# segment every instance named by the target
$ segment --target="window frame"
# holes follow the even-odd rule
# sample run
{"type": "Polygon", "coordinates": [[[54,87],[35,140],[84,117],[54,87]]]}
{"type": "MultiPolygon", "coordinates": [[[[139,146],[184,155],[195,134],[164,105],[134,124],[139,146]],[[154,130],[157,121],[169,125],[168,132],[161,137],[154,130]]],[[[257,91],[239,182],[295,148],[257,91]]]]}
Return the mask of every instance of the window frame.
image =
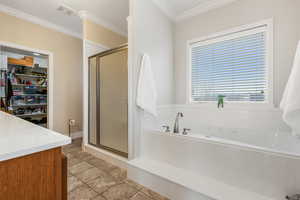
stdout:
{"type": "Polygon", "coordinates": [[[201,46],[218,42],[230,39],[237,38],[250,34],[254,34],[263,30],[266,32],[266,75],[267,85],[266,83],[267,91],[266,100],[263,102],[259,102],[243,101],[245,102],[237,101],[225,101],[226,104],[235,105],[243,105],[247,104],[252,106],[255,105],[260,105],[274,107],[274,87],[273,83],[274,73],[273,64],[274,66],[273,56],[274,52],[273,45],[274,42],[273,35],[274,30],[273,25],[273,19],[267,19],[269,20],[264,20],[257,23],[249,24],[241,26],[228,30],[220,32],[204,37],[198,38],[191,40],[187,41],[187,56],[186,85],[187,85],[186,92],[186,104],[216,104],[216,102],[210,101],[192,101],[192,61],[192,51],[193,47],[201,46]]]}

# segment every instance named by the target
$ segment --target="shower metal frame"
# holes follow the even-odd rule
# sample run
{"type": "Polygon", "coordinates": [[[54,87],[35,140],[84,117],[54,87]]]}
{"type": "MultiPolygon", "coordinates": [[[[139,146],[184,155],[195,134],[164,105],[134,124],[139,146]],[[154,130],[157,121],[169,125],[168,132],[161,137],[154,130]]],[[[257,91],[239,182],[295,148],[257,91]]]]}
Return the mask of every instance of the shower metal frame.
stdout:
{"type": "MultiPolygon", "coordinates": [[[[100,72],[100,58],[104,56],[105,56],[128,49],[128,43],[121,45],[118,47],[99,53],[92,56],[88,57],[88,78],[89,82],[88,97],[88,144],[110,152],[114,153],[123,157],[129,158],[128,157],[128,153],[123,152],[100,144],[100,135],[96,134],[96,139],[97,143],[96,145],[91,143],[90,142],[90,107],[91,109],[90,100],[90,72],[90,61],[91,59],[96,57],[96,81],[97,79],[96,86],[96,99],[100,99],[100,76],[99,78],[100,72]]],[[[96,115],[97,123],[99,118],[100,120],[100,103],[98,100],[96,103],[97,113],[96,115]]],[[[96,127],[97,133],[100,129],[101,124],[99,122],[96,127]]],[[[128,111],[127,113],[127,133],[128,131],[128,111]]],[[[128,110],[128,102],[127,104],[127,112],[128,110]]]]}

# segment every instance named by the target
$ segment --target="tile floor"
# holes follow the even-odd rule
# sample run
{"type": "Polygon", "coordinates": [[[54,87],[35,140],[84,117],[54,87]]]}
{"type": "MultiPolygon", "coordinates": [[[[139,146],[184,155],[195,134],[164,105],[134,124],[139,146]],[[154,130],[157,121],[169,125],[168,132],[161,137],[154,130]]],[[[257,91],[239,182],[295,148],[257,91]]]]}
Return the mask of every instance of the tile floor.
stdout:
{"type": "Polygon", "coordinates": [[[97,158],[85,152],[81,152],[81,140],[74,140],[72,144],[67,146],[63,147],[63,151],[68,158],[68,199],[71,200],[168,200],[168,199],[146,188],[131,181],[126,178],[127,174],[126,170],[124,170],[105,161],[97,158]]]}

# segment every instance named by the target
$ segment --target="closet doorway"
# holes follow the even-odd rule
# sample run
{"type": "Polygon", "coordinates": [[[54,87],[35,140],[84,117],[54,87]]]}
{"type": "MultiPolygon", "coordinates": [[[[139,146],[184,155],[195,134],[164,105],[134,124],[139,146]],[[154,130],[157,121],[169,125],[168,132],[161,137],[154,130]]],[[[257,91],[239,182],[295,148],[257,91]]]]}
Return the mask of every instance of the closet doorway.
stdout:
{"type": "Polygon", "coordinates": [[[0,95],[0,110],[4,111],[35,124],[53,130],[53,81],[54,77],[53,70],[53,53],[49,51],[36,49],[13,43],[0,41],[0,70],[1,74],[0,83],[1,90],[0,95]]]}

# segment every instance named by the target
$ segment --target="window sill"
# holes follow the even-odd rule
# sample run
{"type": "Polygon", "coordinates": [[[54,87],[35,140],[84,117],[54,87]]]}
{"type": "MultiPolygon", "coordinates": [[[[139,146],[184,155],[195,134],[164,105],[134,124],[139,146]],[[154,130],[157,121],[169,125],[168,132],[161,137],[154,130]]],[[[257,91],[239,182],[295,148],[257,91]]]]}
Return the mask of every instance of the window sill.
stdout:
{"type": "Polygon", "coordinates": [[[173,106],[180,109],[180,108],[191,109],[201,109],[210,110],[229,111],[277,111],[277,112],[281,110],[273,105],[274,104],[268,103],[231,103],[225,102],[224,107],[225,108],[218,108],[217,106],[217,102],[190,102],[192,103],[184,104],[180,104],[182,105],[177,104],[171,105],[173,106]]]}

